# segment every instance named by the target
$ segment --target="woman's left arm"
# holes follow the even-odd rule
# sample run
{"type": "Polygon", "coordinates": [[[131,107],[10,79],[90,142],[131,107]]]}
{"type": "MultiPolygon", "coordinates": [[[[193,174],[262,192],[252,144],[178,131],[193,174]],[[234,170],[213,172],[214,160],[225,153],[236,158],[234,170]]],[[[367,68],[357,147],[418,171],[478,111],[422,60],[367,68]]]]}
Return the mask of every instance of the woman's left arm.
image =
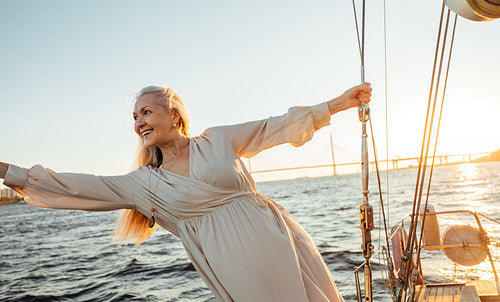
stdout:
{"type": "Polygon", "coordinates": [[[326,125],[330,123],[330,116],[338,112],[354,107],[358,106],[363,102],[367,103],[370,102],[371,90],[369,82],[353,87],[344,92],[342,95],[327,102],[313,106],[293,107],[289,109],[288,113],[281,116],[272,117],[262,120],[254,121],[235,125],[216,127],[207,129],[206,134],[217,133],[226,138],[232,145],[235,151],[238,156],[250,158],[263,150],[285,143],[289,143],[295,146],[300,146],[311,139],[314,132],[326,125]]]}

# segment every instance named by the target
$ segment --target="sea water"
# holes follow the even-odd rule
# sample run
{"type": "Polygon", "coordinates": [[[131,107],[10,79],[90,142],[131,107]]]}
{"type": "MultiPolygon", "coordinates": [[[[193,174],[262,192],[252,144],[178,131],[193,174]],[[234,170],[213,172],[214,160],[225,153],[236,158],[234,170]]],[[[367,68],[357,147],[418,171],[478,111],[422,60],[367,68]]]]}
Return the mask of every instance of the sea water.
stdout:
{"type": "MultiPolygon", "coordinates": [[[[159,228],[153,236],[140,246],[119,246],[112,240],[111,233],[118,212],[92,212],[43,209],[20,203],[0,207],[0,301],[216,301],[191,264],[178,238],[159,228]]],[[[363,263],[359,222],[359,207],[362,201],[361,175],[342,175],[329,177],[307,178],[259,183],[259,190],[285,207],[312,237],[335,279],[346,301],[354,301],[356,296],[354,269],[363,263]]],[[[429,200],[438,211],[467,209],[484,213],[493,219],[500,220],[500,162],[443,166],[434,168],[429,200]]],[[[399,170],[380,173],[382,198],[390,203],[385,209],[389,215],[388,228],[410,213],[414,199],[417,168],[399,170]]],[[[488,260],[475,267],[460,268],[448,261],[443,251],[431,252],[422,251],[422,261],[426,280],[440,282],[458,279],[492,278],[488,260]]],[[[384,246],[383,224],[379,218],[380,200],[376,174],[371,173],[369,200],[374,207],[375,229],[372,234],[376,251],[379,247],[379,239],[384,246]]],[[[385,261],[377,255],[372,258],[375,301],[390,301],[380,270],[385,261]]],[[[483,218],[484,227],[488,230],[491,241],[500,241],[500,225],[483,218]]],[[[469,222],[464,218],[451,217],[441,220],[442,232],[450,225],[469,222]]],[[[496,266],[500,268],[500,252],[493,248],[492,253],[496,266]]],[[[359,277],[363,283],[362,268],[359,277]]],[[[422,200],[426,199],[426,188],[422,200]]]]}

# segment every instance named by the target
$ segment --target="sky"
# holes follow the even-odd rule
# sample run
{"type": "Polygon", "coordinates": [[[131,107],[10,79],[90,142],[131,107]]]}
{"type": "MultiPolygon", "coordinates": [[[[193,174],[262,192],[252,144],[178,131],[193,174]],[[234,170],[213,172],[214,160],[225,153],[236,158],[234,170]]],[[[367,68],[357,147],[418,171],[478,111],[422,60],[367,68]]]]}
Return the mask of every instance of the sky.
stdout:
{"type": "MultiPolygon", "coordinates": [[[[195,137],[211,126],[238,123],[284,114],[290,106],[312,105],[332,99],[360,81],[360,61],[351,1],[239,1],[0,1],[0,110],[1,118],[0,161],[27,167],[40,164],[59,172],[69,171],[106,175],[124,174],[130,171],[138,140],[133,130],[132,111],[135,93],[144,86],[159,85],[171,87],[183,98],[192,120],[191,134],[195,137]]],[[[387,105],[386,111],[384,44],[384,1],[367,1],[365,59],[366,80],[371,82],[374,89],[371,107],[371,115],[379,158],[417,156],[420,152],[441,5],[440,1],[390,1],[386,2],[387,105]]],[[[500,150],[500,133],[497,122],[500,109],[500,21],[474,22],[459,17],[437,154],[458,154],[500,150]]],[[[360,161],[361,127],[355,108],[332,116],[331,125],[318,131],[311,142],[300,148],[281,146],[261,153],[247,163],[255,170],[331,163],[330,136],[332,136],[336,163],[360,161]]]]}

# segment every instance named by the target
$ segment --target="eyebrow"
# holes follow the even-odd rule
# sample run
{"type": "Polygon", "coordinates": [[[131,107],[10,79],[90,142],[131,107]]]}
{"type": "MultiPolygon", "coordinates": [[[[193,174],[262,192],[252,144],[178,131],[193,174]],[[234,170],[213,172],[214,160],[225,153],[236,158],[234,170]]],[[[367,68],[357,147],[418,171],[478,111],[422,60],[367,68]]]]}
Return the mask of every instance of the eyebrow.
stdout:
{"type": "Polygon", "coordinates": [[[136,113],[139,112],[145,111],[143,110],[147,107],[152,107],[150,105],[146,105],[142,107],[137,111],[134,111],[133,114],[134,115],[138,114],[136,113]]]}

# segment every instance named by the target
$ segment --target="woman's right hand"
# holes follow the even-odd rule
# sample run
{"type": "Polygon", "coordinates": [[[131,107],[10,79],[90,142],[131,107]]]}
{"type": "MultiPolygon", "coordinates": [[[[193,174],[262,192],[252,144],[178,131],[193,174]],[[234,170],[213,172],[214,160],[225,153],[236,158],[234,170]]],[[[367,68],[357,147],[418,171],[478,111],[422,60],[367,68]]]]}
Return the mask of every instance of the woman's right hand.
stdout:
{"type": "Polygon", "coordinates": [[[9,165],[9,164],[2,162],[0,162],[0,178],[5,178],[9,165]]]}

